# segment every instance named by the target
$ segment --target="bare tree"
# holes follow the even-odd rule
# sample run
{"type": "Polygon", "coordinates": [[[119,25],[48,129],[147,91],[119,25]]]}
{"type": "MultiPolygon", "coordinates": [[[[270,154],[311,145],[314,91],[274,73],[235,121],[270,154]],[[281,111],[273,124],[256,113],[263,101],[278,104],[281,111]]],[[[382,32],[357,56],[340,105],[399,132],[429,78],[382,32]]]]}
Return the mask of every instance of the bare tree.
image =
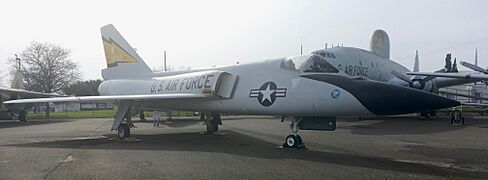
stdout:
{"type": "MultiPolygon", "coordinates": [[[[23,75],[23,84],[26,90],[49,93],[62,93],[62,90],[80,79],[80,73],[78,69],[78,65],[69,58],[71,53],[70,50],[66,49],[54,44],[48,43],[33,42],[28,46],[19,54],[20,62],[20,69],[18,61],[10,59],[11,69],[11,76],[18,68],[23,75]]],[[[47,105],[46,116],[49,116],[49,105],[47,105]]]]}

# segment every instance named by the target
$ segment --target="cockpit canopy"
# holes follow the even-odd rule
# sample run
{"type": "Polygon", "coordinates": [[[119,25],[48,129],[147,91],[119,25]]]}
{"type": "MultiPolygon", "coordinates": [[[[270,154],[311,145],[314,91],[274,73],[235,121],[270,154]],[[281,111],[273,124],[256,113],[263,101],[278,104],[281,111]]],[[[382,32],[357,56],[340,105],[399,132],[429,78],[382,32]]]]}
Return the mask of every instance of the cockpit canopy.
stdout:
{"type": "Polygon", "coordinates": [[[283,60],[281,64],[281,68],[285,70],[309,73],[338,73],[339,71],[333,66],[325,60],[325,59],[318,55],[304,55],[300,56],[290,57],[283,60]]]}

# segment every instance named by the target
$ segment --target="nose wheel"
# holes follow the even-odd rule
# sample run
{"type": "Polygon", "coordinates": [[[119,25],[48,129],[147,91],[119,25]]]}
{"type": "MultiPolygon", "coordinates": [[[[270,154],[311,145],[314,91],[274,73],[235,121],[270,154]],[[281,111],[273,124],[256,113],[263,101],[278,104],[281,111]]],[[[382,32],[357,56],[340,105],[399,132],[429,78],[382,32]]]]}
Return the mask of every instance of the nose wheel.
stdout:
{"type": "Polygon", "coordinates": [[[300,135],[298,135],[298,129],[299,131],[298,123],[300,122],[301,118],[293,118],[290,125],[291,133],[285,139],[285,143],[284,141],[283,147],[288,148],[304,148],[305,146],[302,139],[300,135]]]}
{"type": "Polygon", "coordinates": [[[299,145],[303,145],[303,142],[300,136],[298,135],[288,135],[285,140],[285,142],[284,146],[291,148],[295,148],[299,146],[299,145]]]}

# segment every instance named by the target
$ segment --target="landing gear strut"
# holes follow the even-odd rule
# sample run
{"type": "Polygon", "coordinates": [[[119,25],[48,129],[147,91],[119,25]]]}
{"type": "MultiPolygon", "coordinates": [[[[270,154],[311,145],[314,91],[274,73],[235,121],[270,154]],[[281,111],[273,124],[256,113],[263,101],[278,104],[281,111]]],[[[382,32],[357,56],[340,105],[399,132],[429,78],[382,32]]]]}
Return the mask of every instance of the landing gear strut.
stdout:
{"type": "Polygon", "coordinates": [[[126,138],[130,136],[130,129],[135,127],[131,120],[131,111],[132,113],[131,104],[133,104],[129,101],[120,101],[118,105],[118,109],[113,122],[111,130],[117,130],[117,134],[120,139],[122,139],[126,138]],[[125,118],[126,122],[123,122],[125,118]]]}
{"type": "Polygon", "coordinates": [[[305,146],[300,135],[298,135],[299,128],[298,125],[301,120],[301,118],[293,118],[291,122],[290,128],[291,130],[290,135],[289,135],[285,138],[285,142],[283,145],[283,147],[292,148],[301,148],[305,147],[305,146]]]}

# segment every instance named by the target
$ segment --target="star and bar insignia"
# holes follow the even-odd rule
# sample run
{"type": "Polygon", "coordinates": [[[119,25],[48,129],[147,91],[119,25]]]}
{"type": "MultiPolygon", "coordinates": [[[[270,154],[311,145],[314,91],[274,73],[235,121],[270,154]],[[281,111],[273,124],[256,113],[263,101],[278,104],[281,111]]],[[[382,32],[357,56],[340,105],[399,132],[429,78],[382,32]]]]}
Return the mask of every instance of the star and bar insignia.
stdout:
{"type": "Polygon", "coordinates": [[[287,89],[285,88],[278,88],[276,84],[273,82],[266,82],[258,89],[251,89],[249,97],[256,98],[257,98],[259,103],[264,106],[267,107],[272,105],[275,101],[277,97],[286,97],[287,89]]]}

